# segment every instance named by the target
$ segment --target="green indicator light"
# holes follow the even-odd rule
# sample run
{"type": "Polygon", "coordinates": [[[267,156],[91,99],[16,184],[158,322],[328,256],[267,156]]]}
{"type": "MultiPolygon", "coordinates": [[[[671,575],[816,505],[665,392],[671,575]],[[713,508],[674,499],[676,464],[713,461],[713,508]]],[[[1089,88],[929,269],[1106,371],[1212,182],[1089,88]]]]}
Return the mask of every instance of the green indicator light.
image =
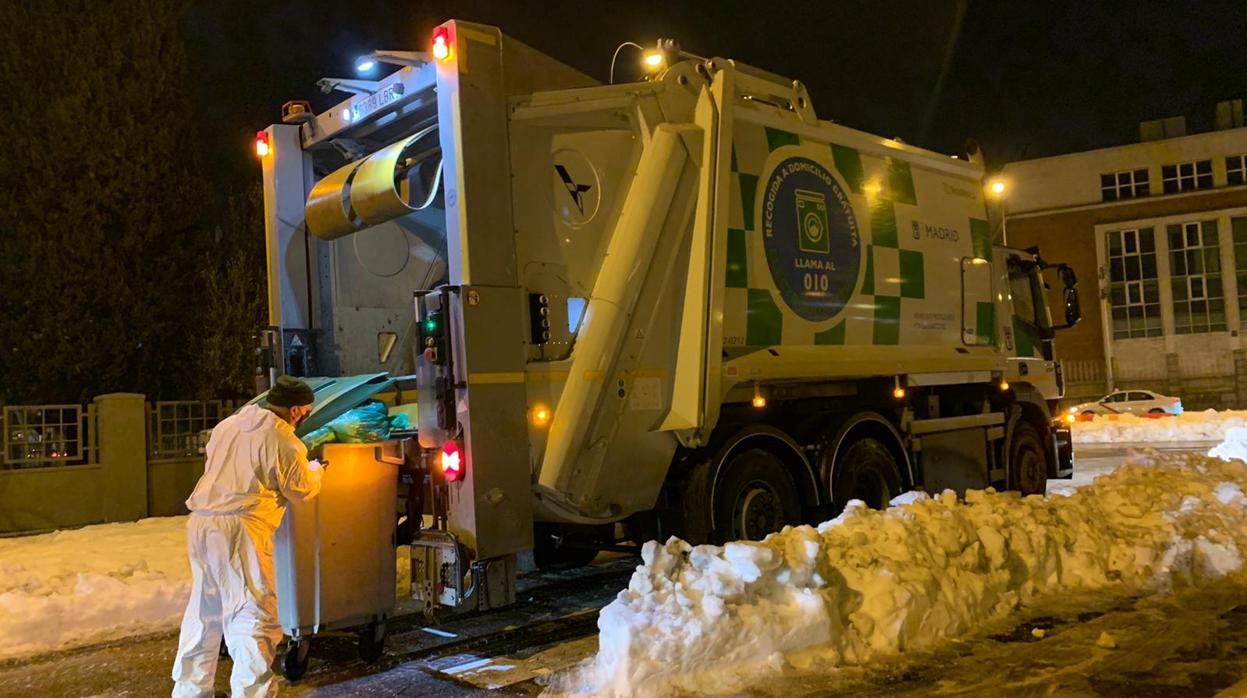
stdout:
{"type": "Polygon", "coordinates": [[[427,332],[434,332],[437,328],[437,322],[432,319],[427,319],[424,324],[427,332]]]}

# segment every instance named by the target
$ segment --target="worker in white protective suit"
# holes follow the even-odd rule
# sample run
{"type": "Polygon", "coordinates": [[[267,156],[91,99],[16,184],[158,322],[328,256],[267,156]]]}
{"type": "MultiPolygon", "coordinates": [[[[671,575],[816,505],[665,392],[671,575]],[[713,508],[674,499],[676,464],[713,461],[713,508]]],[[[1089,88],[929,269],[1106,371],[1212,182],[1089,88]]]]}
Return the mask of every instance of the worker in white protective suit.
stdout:
{"type": "Polygon", "coordinates": [[[314,392],[301,380],[282,375],[268,394],[267,407],[249,405],[214,427],[206,449],[205,471],[186,503],[191,513],[187,526],[189,559],[192,571],[192,590],[182,623],[178,652],[173,668],[174,696],[212,696],[222,636],[234,663],[230,683],[233,696],[268,696],[276,692],[276,678],[271,666],[282,634],[277,617],[273,560],[273,536],[281,522],[288,501],[305,501],[319,494],[323,470],[318,462],[307,460],[307,449],[294,431],[310,412],[314,392]]]}

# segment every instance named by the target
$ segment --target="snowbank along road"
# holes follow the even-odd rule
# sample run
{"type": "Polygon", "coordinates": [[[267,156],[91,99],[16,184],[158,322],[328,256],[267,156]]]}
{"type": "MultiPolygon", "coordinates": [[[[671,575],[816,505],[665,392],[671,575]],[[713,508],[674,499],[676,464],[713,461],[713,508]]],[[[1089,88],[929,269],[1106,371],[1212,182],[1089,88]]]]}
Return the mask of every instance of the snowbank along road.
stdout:
{"type": "Polygon", "coordinates": [[[904,495],[883,512],[852,505],[840,516],[819,526],[792,527],[761,542],[692,547],[679,539],[645,545],[642,562],[625,591],[601,612],[598,654],[591,662],[551,683],[551,692],[616,696],[689,692],[727,693],[746,690],[783,671],[862,663],[963,635],[1022,606],[1043,603],[1044,597],[1074,592],[1168,592],[1227,578],[1243,579],[1241,550],[1247,545],[1247,465],[1201,455],[1135,454],[1129,463],[1068,496],[1018,498],[1014,493],[969,492],[961,502],[950,491],[933,498],[917,492],[904,495]]]}
{"type": "Polygon", "coordinates": [[[1231,429],[1247,427],[1247,411],[1221,411],[1207,410],[1200,412],[1186,412],[1175,417],[1165,416],[1155,418],[1141,417],[1130,414],[1097,416],[1087,421],[1076,421],[1071,425],[1073,441],[1078,444],[1129,444],[1178,443],[1205,442],[1210,444],[1220,442],[1225,439],[1231,429]]]}

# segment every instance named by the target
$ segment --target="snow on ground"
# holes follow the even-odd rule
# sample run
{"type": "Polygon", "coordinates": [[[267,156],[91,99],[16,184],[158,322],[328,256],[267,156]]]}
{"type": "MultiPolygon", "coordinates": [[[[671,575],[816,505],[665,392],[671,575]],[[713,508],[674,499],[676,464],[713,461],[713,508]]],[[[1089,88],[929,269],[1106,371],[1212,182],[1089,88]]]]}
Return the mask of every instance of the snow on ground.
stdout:
{"type": "Polygon", "coordinates": [[[762,542],[692,547],[678,539],[648,543],[628,588],[600,613],[598,654],[580,669],[551,683],[552,692],[616,696],[646,694],[736,692],[784,671],[858,663],[959,636],[1046,593],[1109,591],[1162,591],[1225,577],[1245,578],[1240,552],[1247,544],[1247,464],[1196,455],[1147,454],[1133,454],[1128,463],[1068,496],[1021,498],[1014,493],[969,492],[961,502],[950,491],[934,498],[917,492],[901,496],[883,513],[852,504],[840,517],[819,526],[790,527],[762,542]]]}
{"type": "Polygon", "coordinates": [[[27,537],[0,539],[0,658],[7,658],[177,626],[190,588],[190,572],[186,552],[185,517],[149,518],[133,523],[106,524],[27,537]]]}
{"type": "MultiPolygon", "coordinates": [[[[186,549],[185,516],[144,519],[138,522],[104,524],[34,536],[0,539],[0,660],[69,648],[151,632],[177,630],[190,590],[191,578],[186,549]]],[[[402,599],[410,580],[410,558],[405,545],[399,549],[396,591],[402,599]]]]}
{"type": "Polygon", "coordinates": [[[1225,438],[1229,429],[1247,427],[1247,411],[1223,411],[1207,410],[1200,412],[1186,412],[1176,417],[1166,416],[1154,418],[1147,418],[1128,414],[1097,416],[1089,421],[1077,421],[1072,424],[1072,435],[1074,443],[1122,443],[1133,444],[1144,443],[1201,441],[1218,442],[1225,438]]]}

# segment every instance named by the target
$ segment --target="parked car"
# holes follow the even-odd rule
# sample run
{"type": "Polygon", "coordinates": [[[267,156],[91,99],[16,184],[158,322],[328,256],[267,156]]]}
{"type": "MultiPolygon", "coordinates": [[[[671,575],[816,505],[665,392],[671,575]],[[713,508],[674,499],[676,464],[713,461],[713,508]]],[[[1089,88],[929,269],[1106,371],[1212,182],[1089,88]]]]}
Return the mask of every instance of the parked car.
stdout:
{"type": "Polygon", "coordinates": [[[1083,415],[1139,414],[1162,414],[1177,415],[1182,413],[1183,407],[1180,398],[1163,395],[1154,391],[1138,390],[1118,391],[1109,394],[1097,401],[1083,403],[1068,408],[1068,413],[1083,415]]]}

